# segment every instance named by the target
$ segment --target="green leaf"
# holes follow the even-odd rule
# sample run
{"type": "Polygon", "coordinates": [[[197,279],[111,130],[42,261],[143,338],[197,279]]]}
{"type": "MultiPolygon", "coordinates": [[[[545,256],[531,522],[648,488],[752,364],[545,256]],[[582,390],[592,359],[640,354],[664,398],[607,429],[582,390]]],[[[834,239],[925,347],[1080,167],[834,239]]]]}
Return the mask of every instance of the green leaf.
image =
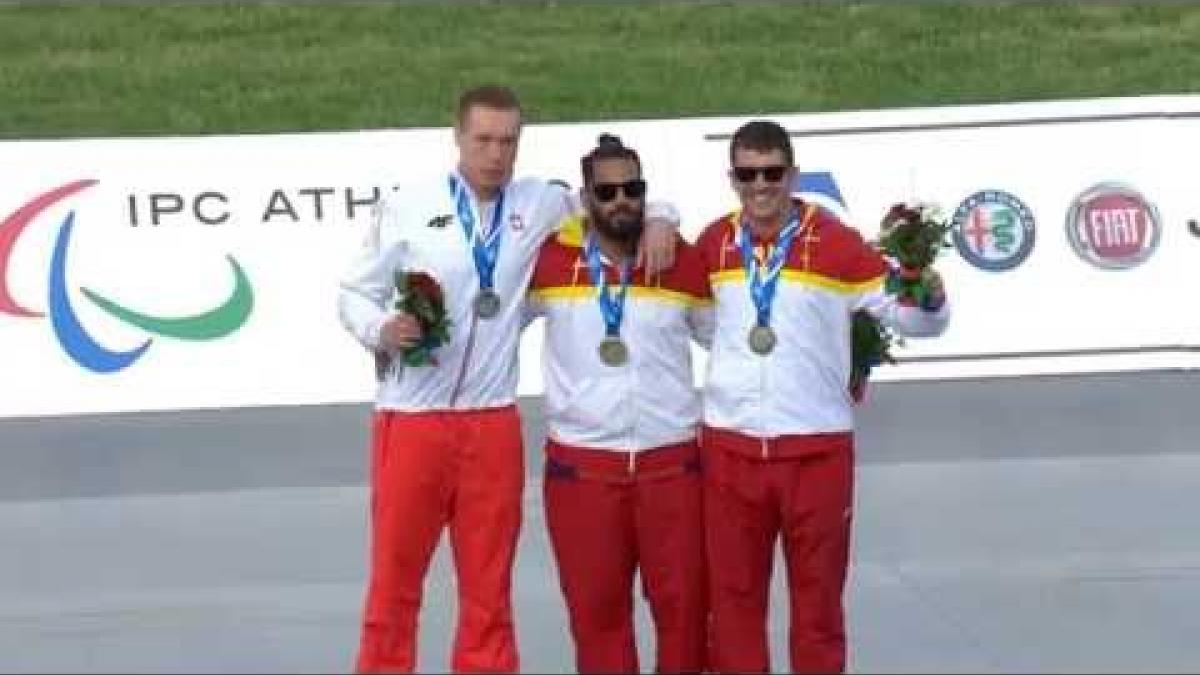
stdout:
{"type": "Polygon", "coordinates": [[[431,354],[425,347],[417,346],[406,350],[403,354],[403,358],[406,365],[411,366],[421,366],[429,363],[431,354]]]}
{"type": "Polygon", "coordinates": [[[929,295],[928,289],[923,285],[918,285],[911,289],[912,297],[918,306],[925,306],[929,295]]]}

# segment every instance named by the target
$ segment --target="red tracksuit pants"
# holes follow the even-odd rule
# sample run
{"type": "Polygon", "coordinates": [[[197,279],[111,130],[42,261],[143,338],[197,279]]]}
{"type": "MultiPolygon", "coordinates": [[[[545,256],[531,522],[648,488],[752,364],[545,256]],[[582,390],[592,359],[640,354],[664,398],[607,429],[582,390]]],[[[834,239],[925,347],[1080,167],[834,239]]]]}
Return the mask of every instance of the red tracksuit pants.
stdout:
{"type": "Polygon", "coordinates": [[[698,448],[694,443],[666,446],[637,453],[631,466],[629,454],[572,447],[550,441],[546,448],[544,499],[548,530],[569,615],[579,673],[638,673],[639,669],[634,628],[634,579],[639,571],[656,632],[657,672],[702,672],[706,655],[707,619],[702,520],[702,488],[698,448]]]}
{"type": "Polygon", "coordinates": [[[519,667],[511,607],[511,574],[521,517],[521,501],[524,477],[521,429],[516,406],[486,410],[407,413],[381,411],[374,414],[370,472],[371,489],[370,574],[363,614],[361,639],[356,667],[359,672],[410,672],[415,668],[417,624],[426,573],[444,527],[448,526],[457,580],[458,617],[450,667],[456,672],[515,672],[519,667]]]}
{"type": "Polygon", "coordinates": [[[853,437],[848,433],[790,437],[766,441],[706,427],[701,435],[705,468],[705,522],[712,614],[712,664],[717,672],[770,672],[767,624],[769,594],[776,540],[780,535],[787,571],[790,612],[789,650],[792,672],[844,672],[846,661],[843,595],[848,565],[853,484],[853,437]]]}

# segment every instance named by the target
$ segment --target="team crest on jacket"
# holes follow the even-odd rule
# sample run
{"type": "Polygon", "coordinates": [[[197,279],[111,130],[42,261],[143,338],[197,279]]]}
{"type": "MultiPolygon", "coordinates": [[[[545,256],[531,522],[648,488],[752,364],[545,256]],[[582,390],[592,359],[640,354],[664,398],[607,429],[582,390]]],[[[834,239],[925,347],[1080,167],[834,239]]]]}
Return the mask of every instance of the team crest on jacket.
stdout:
{"type": "Polygon", "coordinates": [[[509,229],[516,231],[524,230],[525,224],[523,217],[518,213],[511,213],[508,219],[509,229]]]}
{"type": "Polygon", "coordinates": [[[439,228],[437,229],[445,228],[453,218],[453,214],[443,214],[433,217],[428,221],[426,226],[432,228],[439,228]]]}

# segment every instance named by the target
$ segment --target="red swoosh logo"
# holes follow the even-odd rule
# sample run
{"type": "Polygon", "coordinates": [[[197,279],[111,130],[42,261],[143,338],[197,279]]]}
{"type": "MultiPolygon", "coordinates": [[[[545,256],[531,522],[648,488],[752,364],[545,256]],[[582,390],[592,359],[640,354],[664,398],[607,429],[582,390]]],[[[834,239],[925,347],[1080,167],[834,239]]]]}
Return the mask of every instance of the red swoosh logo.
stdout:
{"type": "Polygon", "coordinates": [[[94,185],[98,181],[91,179],[84,179],[71,182],[49,191],[32,200],[12,213],[0,223],[0,313],[23,317],[41,317],[43,313],[28,309],[17,303],[13,298],[8,287],[7,278],[8,263],[13,249],[18,238],[31,221],[42,211],[57,202],[69,196],[94,185]]]}

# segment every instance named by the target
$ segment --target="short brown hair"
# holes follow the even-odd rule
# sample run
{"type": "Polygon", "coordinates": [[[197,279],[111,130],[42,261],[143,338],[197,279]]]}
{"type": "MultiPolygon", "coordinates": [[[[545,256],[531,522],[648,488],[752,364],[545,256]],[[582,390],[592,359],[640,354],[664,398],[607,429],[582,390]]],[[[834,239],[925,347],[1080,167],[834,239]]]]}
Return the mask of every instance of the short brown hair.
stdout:
{"type": "Polygon", "coordinates": [[[466,90],[460,95],[457,109],[456,124],[461,125],[470,109],[477,107],[485,107],[497,110],[514,110],[520,113],[521,109],[519,99],[512,89],[505,86],[488,84],[477,86],[466,90]]]}
{"type": "Polygon", "coordinates": [[[778,150],[782,151],[789,166],[794,165],[794,152],[788,133],[782,126],[775,122],[768,120],[753,120],[739,127],[732,136],[729,150],[731,163],[737,149],[745,149],[763,152],[778,150]]]}

